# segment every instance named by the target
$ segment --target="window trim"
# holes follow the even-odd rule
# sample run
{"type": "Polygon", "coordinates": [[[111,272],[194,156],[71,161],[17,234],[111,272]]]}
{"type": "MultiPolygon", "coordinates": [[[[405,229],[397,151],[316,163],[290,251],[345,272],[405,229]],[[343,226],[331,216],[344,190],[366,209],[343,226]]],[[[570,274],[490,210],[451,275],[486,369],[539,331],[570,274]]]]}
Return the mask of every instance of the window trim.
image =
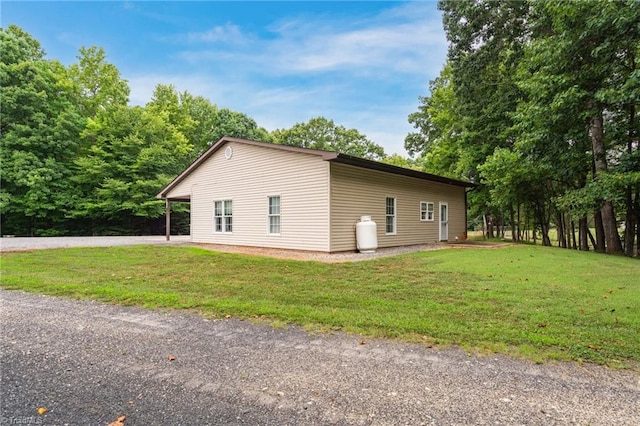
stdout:
{"type": "Polygon", "coordinates": [[[385,199],[385,235],[397,235],[397,197],[387,196],[385,199]],[[388,233],[388,220],[389,216],[393,218],[393,231],[388,233]],[[388,210],[387,209],[389,200],[393,200],[393,215],[388,214],[388,210]]]}
{"type": "Polygon", "coordinates": [[[216,234],[233,234],[233,199],[219,199],[213,201],[213,232],[216,234]],[[222,203],[221,210],[222,215],[217,215],[216,207],[216,203],[222,203]],[[217,218],[221,218],[221,230],[217,230],[217,218]],[[231,207],[231,211],[230,214],[227,214],[227,203],[230,203],[231,207]],[[226,229],[230,228],[230,230],[226,229]]]}
{"type": "Polygon", "coordinates": [[[435,206],[434,202],[421,201],[420,204],[420,221],[425,222],[433,222],[435,219],[435,206]],[[431,210],[429,210],[429,205],[431,208],[431,210]],[[425,207],[423,210],[423,206],[425,207]],[[430,217],[429,213],[431,213],[430,217]]]}
{"type": "Polygon", "coordinates": [[[276,194],[272,195],[267,195],[267,215],[266,230],[268,236],[280,236],[282,231],[282,198],[280,194],[276,194]],[[271,214],[271,199],[278,197],[278,214],[271,214]],[[271,232],[271,217],[279,217],[278,224],[278,233],[271,232]]]}

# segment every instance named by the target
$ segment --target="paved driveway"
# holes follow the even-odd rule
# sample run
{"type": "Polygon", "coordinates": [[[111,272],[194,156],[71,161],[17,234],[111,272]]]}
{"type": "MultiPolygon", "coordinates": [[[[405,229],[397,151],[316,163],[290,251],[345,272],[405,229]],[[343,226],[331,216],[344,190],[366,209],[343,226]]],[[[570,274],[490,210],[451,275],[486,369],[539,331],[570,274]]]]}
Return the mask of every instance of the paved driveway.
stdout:
{"type": "Polygon", "coordinates": [[[611,371],[607,368],[572,364],[541,365],[500,356],[472,357],[457,349],[431,349],[416,345],[383,340],[371,340],[343,334],[313,335],[296,328],[276,328],[233,319],[208,320],[194,314],[153,311],[0,290],[0,324],[1,406],[2,424],[104,425],[126,415],[124,425],[297,425],[508,424],[548,425],[553,424],[640,425],[640,375],[630,372],[611,371]],[[47,410],[42,416],[36,412],[41,407],[47,410]]]}

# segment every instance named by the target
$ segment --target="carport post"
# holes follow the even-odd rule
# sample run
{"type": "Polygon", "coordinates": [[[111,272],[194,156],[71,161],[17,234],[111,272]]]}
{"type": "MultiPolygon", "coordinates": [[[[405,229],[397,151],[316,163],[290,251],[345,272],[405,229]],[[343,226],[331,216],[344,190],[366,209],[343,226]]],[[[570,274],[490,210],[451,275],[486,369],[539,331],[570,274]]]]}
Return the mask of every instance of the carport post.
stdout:
{"type": "Polygon", "coordinates": [[[166,203],[166,241],[170,241],[170,200],[167,198],[165,199],[166,203]]]}

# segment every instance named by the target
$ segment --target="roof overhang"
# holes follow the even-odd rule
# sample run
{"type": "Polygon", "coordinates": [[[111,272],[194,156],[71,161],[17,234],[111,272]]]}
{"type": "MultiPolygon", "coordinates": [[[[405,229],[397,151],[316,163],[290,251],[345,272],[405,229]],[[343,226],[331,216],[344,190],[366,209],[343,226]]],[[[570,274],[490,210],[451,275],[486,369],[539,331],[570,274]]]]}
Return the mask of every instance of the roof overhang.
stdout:
{"type": "Polygon", "coordinates": [[[434,182],[469,188],[477,186],[473,183],[472,183],[423,172],[417,170],[409,169],[388,164],[371,160],[364,159],[343,154],[338,154],[335,158],[327,160],[333,162],[355,166],[399,175],[411,177],[434,182]]]}
{"type": "MultiPolygon", "coordinates": [[[[169,201],[184,202],[190,202],[191,198],[191,196],[189,195],[188,196],[184,196],[168,197],[169,198],[164,197],[169,201]]],[[[160,198],[162,197],[157,197],[160,198]]]]}

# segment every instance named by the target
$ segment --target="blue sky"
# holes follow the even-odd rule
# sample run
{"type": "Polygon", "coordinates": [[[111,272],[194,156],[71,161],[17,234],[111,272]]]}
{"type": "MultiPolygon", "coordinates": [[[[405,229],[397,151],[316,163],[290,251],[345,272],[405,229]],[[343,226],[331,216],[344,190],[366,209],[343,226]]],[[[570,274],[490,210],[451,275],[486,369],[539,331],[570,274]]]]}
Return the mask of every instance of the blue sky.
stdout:
{"type": "Polygon", "coordinates": [[[141,105],[147,104],[157,83],[174,84],[178,90],[206,97],[219,106],[247,114],[268,130],[287,127],[322,115],[348,128],[355,128],[385,148],[386,152],[406,155],[403,146],[405,135],[413,129],[406,119],[419,105],[418,97],[427,94],[428,82],[437,76],[445,61],[447,43],[435,1],[397,2],[388,1],[256,2],[235,1],[181,2],[128,1],[98,2],[54,2],[2,1],[2,27],[16,23],[41,42],[49,58],[56,59],[67,65],[75,62],[79,47],[94,45],[104,47],[109,61],[116,65],[131,87],[130,104],[141,105]]]}

